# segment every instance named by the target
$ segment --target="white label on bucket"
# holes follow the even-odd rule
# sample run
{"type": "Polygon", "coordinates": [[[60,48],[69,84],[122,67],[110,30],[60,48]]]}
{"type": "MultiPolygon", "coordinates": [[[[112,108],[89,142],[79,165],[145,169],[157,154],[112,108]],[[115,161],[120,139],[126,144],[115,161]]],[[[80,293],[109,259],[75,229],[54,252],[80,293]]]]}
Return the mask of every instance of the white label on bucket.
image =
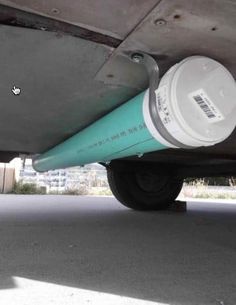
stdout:
{"type": "Polygon", "coordinates": [[[199,89],[199,90],[193,92],[189,94],[189,97],[193,100],[195,104],[199,106],[199,107],[205,115],[209,122],[217,122],[223,120],[224,118],[223,114],[219,111],[219,109],[215,106],[213,102],[208,96],[203,89],[199,89]]]}
{"type": "Polygon", "coordinates": [[[161,120],[163,124],[171,135],[174,137],[180,132],[180,129],[173,116],[171,113],[171,111],[168,102],[167,90],[168,90],[167,86],[160,86],[155,92],[156,96],[156,100],[158,112],[161,120]]]}
{"type": "Polygon", "coordinates": [[[169,108],[167,102],[167,87],[165,86],[161,86],[163,87],[159,87],[155,92],[156,96],[156,101],[159,115],[164,125],[171,123],[172,119],[169,108]]]}
{"type": "Polygon", "coordinates": [[[171,113],[168,102],[167,89],[168,91],[167,86],[160,86],[155,92],[156,96],[156,100],[158,112],[161,120],[164,125],[168,131],[172,136],[176,136],[174,135],[179,132],[179,127],[176,123],[176,122],[171,113]]]}

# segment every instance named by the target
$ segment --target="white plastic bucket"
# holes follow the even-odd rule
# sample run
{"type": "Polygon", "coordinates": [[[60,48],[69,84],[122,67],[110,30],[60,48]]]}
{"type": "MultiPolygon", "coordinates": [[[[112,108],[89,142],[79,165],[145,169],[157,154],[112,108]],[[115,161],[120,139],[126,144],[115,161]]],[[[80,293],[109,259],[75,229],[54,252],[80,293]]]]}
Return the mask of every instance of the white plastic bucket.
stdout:
{"type": "MultiPolygon", "coordinates": [[[[184,146],[194,147],[205,146],[210,146],[223,141],[231,134],[235,127],[236,123],[236,86],[234,78],[226,68],[218,62],[210,58],[202,56],[193,56],[187,58],[174,66],[163,76],[156,92],[156,100],[158,112],[161,120],[164,126],[170,135],[184,146]]],[[[161,135],[153,123],[149,107],[149,96],[147,90],[143,104],[143,112],[146,125],[153,136],[156,140],[169,147],[179,147],[171,143],[161,135]]]]}

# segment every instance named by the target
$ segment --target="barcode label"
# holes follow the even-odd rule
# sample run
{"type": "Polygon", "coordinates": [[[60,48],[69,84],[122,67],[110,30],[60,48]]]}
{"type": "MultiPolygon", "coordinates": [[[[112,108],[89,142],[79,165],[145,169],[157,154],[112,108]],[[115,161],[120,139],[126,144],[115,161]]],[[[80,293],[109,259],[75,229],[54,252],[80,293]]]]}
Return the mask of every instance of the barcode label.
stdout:
{"type": "Polygon", "coordinates": [[[215,118],[216,117],[214,113],[213,113],[209,107],[205,102],[201,96],[199,95],[195,95],[197,96],[193,96],[193,97],[198,104],[205,113],[207,116],[207,117],[211,119],[211,118],[215,118]]]}
{"type": "Polygon", "coordinates": [[[200,108],[204,113],[205,114],[207,119],[211,122],[215,122],[220,121],[224,119],[224,117],[217,107],[214,104],[207,95],[204,91],[205,90],[200,89],[200,90],[193,92],[190,96],[194,101],[200,108]]]}

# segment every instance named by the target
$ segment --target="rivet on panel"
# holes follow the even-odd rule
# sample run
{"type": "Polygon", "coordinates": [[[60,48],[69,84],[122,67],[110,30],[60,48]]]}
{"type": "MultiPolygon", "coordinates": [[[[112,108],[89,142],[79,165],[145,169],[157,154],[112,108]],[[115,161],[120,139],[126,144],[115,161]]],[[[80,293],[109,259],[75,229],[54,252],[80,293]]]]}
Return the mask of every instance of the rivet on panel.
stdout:
{"type": "Polygon", "coordinates": [[[154,21],[154,24],[158,26],[161,26],[166,24],[167,23],[166,20],[162,19],[158,19],[154,21]]]}
{"type": "Polygon", "coordinates": [[[56,15],[57,14],[61,13],[60,12],[60,10],[56,8],[52,8],[51,12],[56,15]]]}

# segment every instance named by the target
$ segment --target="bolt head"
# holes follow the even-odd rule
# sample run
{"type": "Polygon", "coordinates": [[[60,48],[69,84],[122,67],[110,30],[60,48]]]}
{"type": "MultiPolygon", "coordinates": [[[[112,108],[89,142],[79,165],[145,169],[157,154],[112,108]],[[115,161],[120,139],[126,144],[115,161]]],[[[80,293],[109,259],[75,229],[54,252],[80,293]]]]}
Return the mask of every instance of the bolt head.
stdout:
{"type": "Polygon", "coordinates": [[[132,54],[131,58],[133,62],[138,63],[140,63],[143,59],[143,55],[138,53],[133,53],[135,54],[132,54]]]}

